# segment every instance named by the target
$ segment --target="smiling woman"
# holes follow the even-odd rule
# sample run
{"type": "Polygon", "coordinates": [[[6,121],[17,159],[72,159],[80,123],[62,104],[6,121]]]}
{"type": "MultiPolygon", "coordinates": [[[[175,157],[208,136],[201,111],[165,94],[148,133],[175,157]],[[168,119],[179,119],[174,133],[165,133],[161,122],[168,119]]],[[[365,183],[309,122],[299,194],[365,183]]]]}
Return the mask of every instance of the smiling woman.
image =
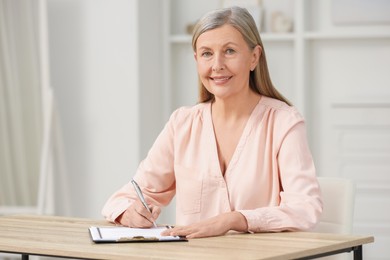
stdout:
{"type": "Polygon", "coordinates": [[[178,235],[190,238],[222,235],[231,230],[242,232],[263,232],[293,230],[308,230],[316,224],[322,211],[321,195],[311,154],[307,142],[304,120],[295,107],[291,106],[272,85],[269,75],[265,58],[265,53],[254,21],[246,9],[234,7],[209,12],[194,27],[193,46],[200,84],[200,103],[191,107],[182,107],[174,111],[165,127],[156,140],[145,159],[141,162],[134,178],[139,184],[149,206],[149,211],[139,200],[130,182],[126,184],[109,198],[103,209],[103,214],[107,220],[132,227],[151,227],[160,213],[160,207],[165,206],[176,196],[176,227],[163,233],[163,235],[178,235]]]}

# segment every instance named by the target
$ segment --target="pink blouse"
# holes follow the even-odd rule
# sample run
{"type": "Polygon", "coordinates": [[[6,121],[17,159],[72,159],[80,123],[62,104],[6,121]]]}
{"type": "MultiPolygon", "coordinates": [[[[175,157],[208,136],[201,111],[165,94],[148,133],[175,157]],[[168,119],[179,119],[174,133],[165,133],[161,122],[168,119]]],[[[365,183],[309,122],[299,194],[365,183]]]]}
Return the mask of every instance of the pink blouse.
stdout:
{"type": "MultiPolygon", "coordinates": [[[[308,146],[304,121],[295,108],[275,99],[263,96],[253,111],[247,123],[231,160],[223,177],[220,167],[211,115],[211,103],[201,103],[192,107],[182,107],[175,111],[153,145],[146,158],[141,162],[134,178],[141,187],[148,202],[161,206],[167,205],[176,194],[176,225],[186,225],[230,211],[239,211],[246,217],[249,232],[261,232],[291,230],[306,230],[311,228],[318,222],[322,209],[321,195],[311,154],[308,146]]],[[[129,182],[109,198],[101,212],[107,220],[114,222],[117,217],[122,214],[137,196],[131,183],[129,182]]]]}

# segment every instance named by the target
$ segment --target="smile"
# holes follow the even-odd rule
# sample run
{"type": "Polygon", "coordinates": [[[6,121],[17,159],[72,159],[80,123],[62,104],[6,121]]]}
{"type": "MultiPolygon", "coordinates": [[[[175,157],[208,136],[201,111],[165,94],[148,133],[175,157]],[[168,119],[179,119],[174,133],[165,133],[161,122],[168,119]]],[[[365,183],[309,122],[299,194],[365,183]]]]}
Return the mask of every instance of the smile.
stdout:
{"type": "Polygon", "coordinates": [[[219,84],[224,83],[231,79],[233,77],[229,76],[226,76],[222,77],[210,77],[215,83],[219,84]]]}

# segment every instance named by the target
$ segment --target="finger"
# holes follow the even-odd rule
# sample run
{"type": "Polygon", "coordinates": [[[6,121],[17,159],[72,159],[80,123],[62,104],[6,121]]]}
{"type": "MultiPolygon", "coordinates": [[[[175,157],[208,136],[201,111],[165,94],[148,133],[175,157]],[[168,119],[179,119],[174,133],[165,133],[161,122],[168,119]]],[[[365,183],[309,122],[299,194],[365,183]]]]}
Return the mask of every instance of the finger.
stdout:
{"type": "Polygon", "coordinates": [[[171,234],[174,236],[183,236],[190,239],[195,238],[208,237],[210,236],[209,229],[206,229],[198,225],[192,225],[190,226],[186,226],[172,231],[171,234]]]}
{"type": "Polygon", "coordinates": [[[139,204],[138,202],[136,206],[135,204],[135,209],[137,213],[147,219],[150,219],[152,217],[152,213],[147,209],[145,207],[140,201],[139,204]]]}
{"type": "Polygon", "coordinates": [[[133,227],[142,228],[149,228],[154,224],[150,220],[139,214],[137,214],[137,218],[134,218],[132,224],[133,222],[133,227]]]}
{"type": "Polygon", "coordinates": [[[139,203],[136,208],[136,209],[138,213],[139,214],[153,224],[153,222],[157,219],[161,212],[161,208],[155,205],[148,205],[148,208],[147,208],[143,205],[145,204],[139,203]]]}
{"type": "Polygon", "coordinates": [[[146,210],[140,202],[141,206],[136,202],[135,201],[124,213],[122,219],[121,224],[131,227],[135,227],[142,228],[151,227],[151,223],[144,215],[143,210],[147,211],[146,210]]]}
{"type": "Polygon", "coordinates": [[[152,219],[155,220],[157,219],[161,212],[161,208],[157,206],[153,205],[151,205],[150,208],[152,212],[152,219]]]}
{"type": "Polygon", "coordinates": [[[156,220],[161,212],[161,209],[157,206],[150,206],[152,207],[147,209],[144,207],[142,207],[138,213],[141,216],[149,222],[148,225],[148,227],[155,226],[153,227],[157,227],[156,220]],[[153,212],[149,212],[150,209],[153,212]]]}
{"type": "Polygon", "coordinates": [[[169,235],[174,236],[179,236],[186,237],[192,233],[193,232],[194,232],[192,228],[190,227],[184,226],[186,227],[176,227],[172,229],[169,230],[169,235]]]}
{"type": "Polygon", "coordinates": [[[179,230],[180,227],[173,227],[175,228],[170,228],[165,230],[160,234],[163,236],[176,236],[177,230],[179,230]]]}
{"type": "Polygon", "coordinates": [[[186,235],[186,238],[192,239],[196,238],[207,237],[208,235],[200,230],[192,232],[190,234],[186,235]]]}
{"type": "Polygon", "coordinates": [[[164,231],[160,233],[160,235],[165,236],[171,236],[170,231],[169,229],[165,230],[164,231]]]}
{"type": "Polygon", "coordinates": [[[138,214],[140,221],[141,219],[143,223],[148,223],[148,225],[154,221],[151,213],[146,209],[144,208],[146,207],[140,207],[142,208],[137,208],[135,209],[137,214],[138,214]]]}

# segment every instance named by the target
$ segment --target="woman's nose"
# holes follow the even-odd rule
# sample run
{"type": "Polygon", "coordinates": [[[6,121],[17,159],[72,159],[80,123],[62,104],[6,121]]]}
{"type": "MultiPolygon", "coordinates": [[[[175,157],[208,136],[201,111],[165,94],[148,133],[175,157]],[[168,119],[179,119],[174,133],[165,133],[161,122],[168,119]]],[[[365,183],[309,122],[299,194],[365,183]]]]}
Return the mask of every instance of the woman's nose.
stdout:
{"type": "Polygon", "coordinates": [[[220,72],[218,71],[224,70],[225,66],[223,57],[220,56],[222,55],[216,55],[213,62],[212,71],[215,72],[220,72]]]}

